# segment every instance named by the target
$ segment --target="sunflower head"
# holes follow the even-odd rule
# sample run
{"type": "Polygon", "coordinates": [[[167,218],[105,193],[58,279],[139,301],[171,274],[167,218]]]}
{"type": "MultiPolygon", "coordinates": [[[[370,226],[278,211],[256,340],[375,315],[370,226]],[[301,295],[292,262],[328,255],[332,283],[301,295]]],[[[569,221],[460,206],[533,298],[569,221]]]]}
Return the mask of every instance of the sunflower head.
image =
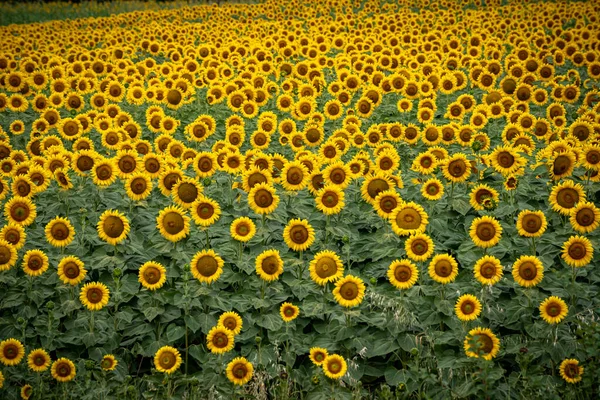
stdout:
{"type": "Polygon", "coordinates": [[[494,247],[500,240],[502,232],[502,228],[499,222],[494,217],[484,216],[483,217],[475,218],[472,223],[469,233],[475,245],[484,248],[494,247]]]}
{"type": "Polygon", "coordinates": [[[52,245],[56,247],[64,247],[71,243],[75,236],[75,230],[68,219],[60,217],[56,217],[46,225],[45,232],[47,241],[52,245]]]}
{"type": "Polygon", "coordinates": [[[458,318],[462,321],[471,321],[476,319],[480,315],[482,307],[480,301],[474,296],[469,294],[465,294],[460,297],[457,301],[455,307],[455,312],[458,318]]]}
{"type": "Polygon", "coordinates": [[[126,237],[130,229],[129,221],[122,213],[117,210],[106,210],[100,217],[100,219],[97,225],[97,230],[100,238],[111,245],[115,245],[121,243],[126,237]]]}
{"type": "Polygon", "coordinates": [[[543,278],[543,266],[540,260],[535,256],[522,256],[517,259],[513,265],[512,271],[513,277],[520,286],[527,287],[533,287],[540,283],[543,278]]]}
{"type": "Polygon", "coordinates": [[[455,280],[458,273],[458,264],[454,257],[450,255],[444,254],[439,254],[434,256],[430,263],[428,268],[429,276],[435,281],[442,284],[452,283],[455,280]]]}
{"type": "Polygon", "coordinates": [[[207,346],[209,350],[213,353],[218,354],[222,354],[231,350],[234,346],[234,336],[233,332],[226,328],[220,325],[218,325],[210,329],[207,336],[207,346]]]}
{"type": "Polygon", "coordinates": [[[322,363],[323,371],[328,378],[333,379],[340,379],[346,374],[347,370],[347,364],[344,358],[337,354],[331,354],[333,355],[328,355],[322,363]]]}
{"type": "Polygon", "coordinates": [[[224,313],[220,316],[217,324],[223,327],[231,332],[235,335],[240,333],[243,325],[243,321],[241,317],[236,312],[230,311],[224,313]]]}
{"type": "Polygon", "coordinates": [[[152,261],[148,261],[141,266],[139,271],[138,278],[139,282],[146,288],[150,290],[154,290],[158,289],[162,287],[166,281],[167,272],[165,268],[162,264],[152,261]]]}
{"type": "Polygon", "coordinates": [[[343,276],[344,267],[340,257],[334,252],[327,249],[316,254],[314,258],[310,263],[309,268],[310,275],[314,282],[320,285],[324,285],[328,282],[335,282],[343,276]]]}
{"type": "Polygon", "coordinates": [[[545,216],[542,211],[534,211],[524,210],[519,213],[517,223],[517,228],[519,235],[526,237],[540,237],[545,231],[547,227],[547,221],[545,216]]]}
{"type": "Polygon", "coordinates": [[[313,227],[309,224],[307,220],[292,219],[287,224],[283,232],[283,238],[288,247],[295,251],[302,251],[308,249],[313,243],[315,239],[315,233],[313,227]]]}
{"type": "Polygon", "coordinates": [[[100,362],[100,367],[105,371],[111,371],[115,370],[118,364],[118,362],[114,356],[115,355],[109,354],[104,356],[100,362]]]}
{"type": "Polygon", "coordinates": [[[539,307],[541,317],[549,324],[556,324],[562,321],[566,317],[568,313],[568,309],[567,305],[561,298],[554,296],[550,296],[541,303],[539,307]]]}
{"type": "Polygon", "coordinates": [[[180,366],[182,362],[181,356],[179,352],[176,348],[169,346],[162,346],[155,354],[154,361],[156,369],[160,372],[170,374],[176,371],[180,366]]]}
{"type": "Polygon", "coordinates": [[[337,281],[334,288],[333,293],[335,300],[341,305],[345,307],[355,307],[361,304],[364,298],[366,287],[362,279],[352,275],[347,275],[347,276],[337,281]]]}
{"type": "Polygon", "coordinates": [[[84,263],[78,258],[74,256],[67,256],[62,259],[59,263],[58,268],[58,273],[59,277],[64,284],[75,285],[79,283],[84,279],[86,275],[86,271],[84,267],[84,263]]]}
{"type": "Polygon", "coordinates": [[[286,302],[281,305],[280,310],[280,314],[284,322],[289,322],[295,319],[299,316],[299,308],[296,306],[288,302],[286,302]]]}
{"type": "Polygon", "coordinates": [[[500,349],[500,342],[490,329],[486,328],[476,328],[471,330],[470,330],[464,342],[464,347],[466,355],[470,357],[481,358],[489,361],[497,355],[500,349]]]}
{"type": "Polygon", "coordinates": [[[238,241],[243,242],[247,242],[251,240],[254,236],[256,232],[256,227],[254,223],[250,218],[246,217],[239,217],[232,222],[230,228],[231,237],[238,241]]]}
{"type": "Polygon", "coordinates": [[[19,364],[23,358],[25,353],[25,349],[22,343],[18,340],[12,338],[0,342],[0,362],[7,366],[13,366],[19,364]]]}
{"type": "Polygon", "coordinates": [[[566,359],[561,362],[560,367],[560,375],[566,382],[574,384],[582,380],[582,376],[584,372],[584,367],[580,365],[578,360],[574,359],[566,359]]]}
{"type": "Polygon", "coordinates": [[[23,269],[26,274],[32,276],[39,276],[47,270],[49,266],[48,257],[43,251],[39,250],[30,250],[26,252],[23,258],[23,269]]]}
{"type": "Polygon", "coordinates": [[[49,355],[45,350],[40,348],[33,350],[29,353],[28,358],[28,365],[30,369],[36,372],[43,372],[49,368],[51,363],[51,359],[49,355]]]}
{"type": "Polygon", "coordinates": [[[244,385],[252,379],[253,373],[253,367],[251,363],[247,361],[244,357],[236,357],[228,364],[226,369],[227,377],[231,382],[237,385],[244,385]]]}
{"type": "Polygon", "coordinates": [[[327,350],[324,348],[314,347],[310,349],[310,354],[309,356],[312,362],[317,366],[321,366],[329,355],[327,350]]]}
{"type": "Polygon", "coordinates": [[[419,276],[419,272],[417,267],[409,260],[395,260],[389,265],[387,275],[390,282],[394,286],[399,289],[408,289],[412,287],[417,281],[419,276]]]}
{"type": "Polygon", "coordinates": [[[70,381],[74,379],[76,374],[76,368],[73,362],[66,358],[60,358],[52,363],[51,371],[52,375],[57,381],[62,382],[66,382],[70,381]]]}
{"type": "Polygon", "coordinates": [[[503,275],[503,268],[501,264],[500,260],[495,257],[490,255],[486,255],[480,259],[475,263],[474,270],[474,276],[481,284],[486,285],[493,285],[499,282],[503,275]]]}
{"type": "Polygon", "coordinates": [[[189,234],[189,221],[190,219],[180,207],[174,206],[170,206],[160,211],[160,212],[157,218],[157,227],[162,236],[172,242],[176,242],[182,239],[189,234]]]}
{"type": "Polygon", "coordinates": [[[589,264],[593,257],[593,249],[591,241],[584,236],[574,235],[569,238],[563,245],[563,248],[561,256],[567,264],[572,267],[583,267],[589,264]]]}
{"type": "Polygon", "coordinates": [[[248,202],[251,209],[258,214],[262,214],[264,215],[271,214],[277,207],[279,203],[279,198],[274,187],[266,183],[258,183],[253,186],[248,195],[248,202]]]}
{"type": "Polygon", "coordinates": [[[428,235],[422,233],[413,235],[405,241],[405,248],[407,255],[411,260],[416,261],[426,261],[433,254],[434,248],[434,244],[432,240],[428,235]]]}
{"type": "Polygon", "coordinates": [[[96,282],[92,282],[84,285],[81,290],[80,295],[80,299],[83,304],[91,311],[97,311],[101,309],[106,306],[109,300],[109,290],[107,286],[102,283],[96,282]]]}
{"type": "Polygon", "coordinates": [[[219,278],[223,271],[224,260],[213,250],[203,250],[197,253],[196,253],[190,263],[191,272],[195,278],[202,282],[210,284],[219,278]]]}

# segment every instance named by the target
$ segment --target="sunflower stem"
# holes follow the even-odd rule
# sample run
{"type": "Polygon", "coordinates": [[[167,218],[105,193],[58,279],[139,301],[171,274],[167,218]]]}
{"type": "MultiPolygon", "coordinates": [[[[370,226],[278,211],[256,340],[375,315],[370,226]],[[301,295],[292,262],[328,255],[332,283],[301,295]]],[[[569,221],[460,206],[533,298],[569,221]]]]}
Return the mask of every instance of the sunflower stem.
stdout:
{"type": "Polygon", "coordinates": [[[532,251],[534,256],[538,255],[537,254],[536,249],[535,237],[530,238],[532,239],[532,251]]]}
{"type": "Polygon", "coordinates": [[[239,251],[238,255],[239,257],[238,268],[241,268],[243,252],[243,242],[240,241],[239,244],[239,251]]]}
{"type": "Polygon", "coordinates": [[[302,278],[303,262],[303,252],[302,249],[299,253],[299,261],[297,269],[297,278],[300,279],[302,278]]]}
{"type": "Polygon", "coordinates": [[[95,321],[94,322],[95,314],[93,310],[90,315],[90,333],[92,334],[94,333],[94,329],[95,321]]]}
{"type": "Polygon", "coordinates": [[[209,235],[208,228],[205,228],[206,241],[205,248],[210,248],[210,239],[209,235]]]}
{"type": "Polygon", "coordinates": [[[450,197],[449,195],[450,199],[451,200],[453,199],[453,195],[455,183],[453,182],[451,182],[451,186],[450,197]]]}

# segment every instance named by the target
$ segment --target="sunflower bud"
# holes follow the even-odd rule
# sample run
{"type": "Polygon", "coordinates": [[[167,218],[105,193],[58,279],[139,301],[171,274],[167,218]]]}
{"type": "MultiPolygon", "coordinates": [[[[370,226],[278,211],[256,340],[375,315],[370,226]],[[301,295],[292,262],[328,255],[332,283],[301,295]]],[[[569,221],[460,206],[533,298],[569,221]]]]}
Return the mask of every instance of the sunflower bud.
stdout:
{"type": "Polygon", "coordinates": [[[52,301],[50,301],[46,303],[46,308],[49,310],[53,310],[55,307],[55,303],[52,301]]]}
{"type": "Polygon", "coordinates": [[[412,348],[410,351],[411,355],[415,356],[418,355],[419,352],[417,348],[412,348]]]}
{"type": "Polygon", "coordinates": [[[284,380],[286,380],[288,377],[288,373],[286,371],[282,371],[280,374],[280,378],[284,380]]]}
{"type": "Polygon", "coordinates": [[[128,395],[132,396],[136,396],[136,387],[132,385],[130,385],[127,387],[127,391],[128,395]]]}
{"type": "Polygon", "coordinates": [[[113,278],[117,279],[121,277],[122,275],[122,270],[119,268],[115,268],[113,271],[113,278]]]}
{"type": "Polygon", "coordinates": [[[17,323],[20,325],[25,325],[26,323],[25,319],[21,317],[20,316],[17,320],[17,323]]]}
{"type": "Polygon", "coordinates": [[[95,362],[92,360],[87,360],[85,363],[85,368],[89,370],[94,369],[95,366],[95,362]]]}
{"type": "Polygon", "coordinates": [[[342,239],[343,243],[349,243],[350,239],[349,236],[345,235],[342,239]]]}
{"type": "Polygon", "coordinates": [[[482,148],[483,144],[478,140],[474,140],[471,146],[471,147],[474,152],[478,152],[482,148]]]}
{"type": "Polygon", "coordinates": [[[373,277],[370,278],[370,283],[374,285],[377,283],[377,278],[373,277]]]}
{"type": "Polygon", "coordinates": [[[77,110],[71,110],[70,113],[72,116],[76,116],[77,114],[77,110]]]}
{"type": "Polygon", "coordinates": [[[313,375],[315,376],[312,376],[311,380],[313,384],[317,385],[319,382],[320,381],[318,376],[317,375],[313,375]]]}
{"type": "Polygon", "coordinates": [[[206,187],[211,185],[212,181],[210,177],[205,177],[202,182],[203,185],[206,186],[206,187]]]}
{"type": "Polygon", "coordinates": [[[262,338],[258,336],[255,337],[255,342],[256,344],[260,344],[262,342],[262,338]]]}

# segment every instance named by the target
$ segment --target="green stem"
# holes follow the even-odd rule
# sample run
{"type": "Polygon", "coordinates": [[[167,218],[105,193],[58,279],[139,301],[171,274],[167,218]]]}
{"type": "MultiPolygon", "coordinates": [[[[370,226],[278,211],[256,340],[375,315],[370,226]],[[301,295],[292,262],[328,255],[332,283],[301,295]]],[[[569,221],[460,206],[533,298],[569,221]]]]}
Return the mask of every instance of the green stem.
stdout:
{"type": "Polygon", "coordinates": [[[326,218],[326,224],[325,231],[324,244],[327,245],[328,243],[329,235],[328,231],[330,224],[330,215],[327,215],[326,218]]]}
{"type": "Polygon", "coordinates": [[[535,237],[530,238],[532,239],[532,247],[534,257],[536,254],[537,256],[536,248],[535,237]]]}
{"type": "Polygon", "coordinates": [[[206,241],[205,248],[210,248],[210,239],[209,235],[208,228],[205,228],[206,241]]]}
{"type": "Polygon", "coordinates": [[[95,313],[93,310],[90,315],[90,333],[92,334],[94,333],[95,317],[95,313]]]}
{"type": "Polygon", "coordinates": [[[241,268],[243,252],[243,242],[240,241],[239,244],[239,254],[238,252],[239,257],[238,268],[241,268]]]}

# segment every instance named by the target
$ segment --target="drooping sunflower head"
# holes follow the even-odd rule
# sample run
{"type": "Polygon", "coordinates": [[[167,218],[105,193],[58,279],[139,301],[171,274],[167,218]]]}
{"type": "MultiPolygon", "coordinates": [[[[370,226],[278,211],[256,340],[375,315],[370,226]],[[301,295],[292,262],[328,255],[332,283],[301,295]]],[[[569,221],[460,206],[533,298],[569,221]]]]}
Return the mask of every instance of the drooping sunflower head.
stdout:
{"type": "Polygon", "coordinates": [[[296,306],[288,302],[285,302],[281,305],[280,310],[280,314],[284,322],[289,322],[295,319],[299,316],[299,308],[296,306]]]}
{"type": "Polygon", "coordinates": [[[520,286],[527,287],[533,287],[540,283],[543,278],[543,265],[539,259],[535,256],[526,256],[526,255],[518,258],[513,265],[512,274],[514,279],[520,286]]]}
{"type": "Polygon", "coordinates": [[[450,255],[446,254],[439,254],[434,256],[429,265],[428,270],[429,276],[435,281],[442,284],[452,283],[455,280],[458,273],[458,264],[454,257],[450,255]]]}
{"type": "Polygon", "coordinates": [[[231,350],[234,346],[234,336],[233,332],[222,326],[218,325],[210,329],[207,336],[207,346],[209,350],[213,353],[218,354],[222,354],[231,350]]]}
{"type": "Polygon", "coordinates": [[[107,210],[101,215],[97,226],[97,230],[100,238],[111,245],[115,245],[121,243],[126,237],[130,229],[129,221],[122,213],[117,210],[107,210]]]}
{"type": "Polygon", "coordinates": [[[591,241],[584,236],[574,235],[564,242],[561,256],[568,265],[572,267],[583,267],[589,264],[593,257],[593,249],[591,241]]]}
{"type": "Polygon", "coordinates": [[[176,206],[170,206],[160,211],[160,212],[157,218],[157,227],[163,237],[172,242],[176,242],[182,239],[189,234],[189,218],[182,209],[176,206]]]}
{"type": "Polygon", "coordinates": [[[46,238],[49,243],[53,246],[58,247],[64,247],[70,244],[73,240],[75,236],[75,230],[68,219],[60,217],[55,217],[46,225],[45,230],[46,238]]]}
{"type": "Polygon", "coordinates": [[[469,233],[471,238],[476,246],[484,248],[494,247],[500,240],[502,232],[502,228],[499,222],[494,217],[484,216],[483,217],[475,218],[472,223],[469,233]]]}
{"type": "Polygon", "coordinates": [[[158,289],[162,287],[166,281],[166,271],[165,267],[161,264],[153,261],[148,261],[141,266],[138,275],[138,279],[141,284],[146,288],[150,290],[154,290],[158,289]]]}
{"type": "Polygon", "coordinates": [[[160,372],[170,374],[176,371],[180,366],[182,362],[181,356],[179,352],[176,348],[169,346],[162,346],[155,354],[154,361],[156,369],[160,372]]]}
{"type": "Polygon", "coordinates": [[[223,313],[220,317],[219,316],[218,325],[223,327],[231,332],[235,335],[240,333],[243,325],[243,321],[241,317],[235,312],[232,311],[223,313]]]}
{"type": "Polygon", "coordinates": [[[344,269],[343,264],[339,256],[334,252],[327,249],[316,254],[314,258],[310,263],[309,268],[310,275],[314,282],[320,285],[324,285],[328,282],[334,282],[342,277],[344,269]]]}
{"type": "Polygon", "coordinates": [[[322,365],[324,374],[331,379],[340,379],[346,374],[347,370],[347,364],[344,358],[337,354],[327,355],[322,365]]]}
{"type": "Polygon", "coordinates": [[[74,379],[76,375],[76,368],[73,362],[68,359],[63,357],[53,362],[51,369],[52,376],[59,382],[66,382],[70,381],[74,379]]]}
{"type": "Polygon", "coordinates": [[[251,380],[253,375],[253,368],[252,364],[247,361],[244,357],[237,357],[232,360],[227,366],[226,371],[228,379],[233,383],[237,385],[243,385],[251,380]]]}
{"type": "Polygon", "coordinates": [[[43,372],[49,368],[51,363],[51,359],[49,355],[45,350],[40,348],[33,350],[29,353],[28,358],[28,365],[30,369],[36,372],[43,372]]]}
{"type": "Polygon", "coordinates": [[[268,282],[270,282],[278,279],[283,272],[283,261],[281,258],[278,250],[266,250],[261,253],[256,259],[256,266],[255,264],[256,271],[260,278],[268,282]]]}
{"type": "Polygon", "coordinates": [[[101,309],[108,304],[109,298],[109,290],[107,286],[102,283],[96,282],[92,282],[84,285],[81,290],[80,295],[80,299],[83,305],[84,305],[91,311],[97,311],[101,309]]]}
{"type": "Polygon", "coordinates": [[[190,264],[191,271],[194,277],[201,282],[204,282],[209,284],[217,280],[223,272],[224,260],[213,250],[204,250],[195,254],[190,264]]]}
{"type": "Polygon", "coordinates": [[[582,376],[584,372],[584,367],[580,365],[578,360],[574,359],[566,359],[561,362],[560,367],[560,375],[566,382],[574,384],[582,380],[582,376]]]}
{"type": "Polygon", "coordinates": [[[457,301],[455,307],[455,312],[458,318],[462,321],[471,321],[476,319],[480,315],[482,307],[480,301],[474,296],[469,294],[465,294],[460,297],[457,301]]]}
{"type": "Polygon", "coordinates": [[[361,304],[364,298],[366,287],[363,281],[358,277],[351,275],[347,275],[347,276],[337,281],[334,288],[333,293],[335,300],[341,305],[345,307],[355,307],[361,304]]]}
{"type": "Polygon", "coordinates": [[[313,243],[315,239],[315,234],[314,230],[307,220],[292,219],[287,224],[283,232],[283,238],[288,247],[295,251],[302,251],[308,249],[313,243]]]}
{"type": "Polygon", "coordinates": [[[104,355],[100,363],[101,368],[105,371],[111,371],[115,370],[118,364],[118,362],[115,357],[111,354],[106,354],[108,355],[104,355]]]}
{"type": "Polygon", "coordinates": [[[321,366],[329,355],[327,350],[324,348],[316,347],[312,347],[310,350],[309,357],[313,363],[317,366],[321,366]]]}
{"type": "Polygon", "coordinates": [[[25,349],[20,341],[12,338],[0,342],[0,362],[7,366],[13,366],[19,364],[23,358],[25,353],[25,349]]]}
{"type": "Polygon", "coordinates": [[[417,267],[409,260],[394,260],[388,268],[387,275],[390,282],[394,286],[399,289],[408,289],[412,287],[417,281],[419,276],[419,272],[417,267]]]}
{"type": "Polygon", "coordinates": [[[490,329],[486,328],[476,328],[471,330],[470,330],[464,342],[464,347],[466,355],[470,357],[481,358],[489,361],[497,355],[500,349],[500,340],[494,335],[490,329]]]}
{"type": "Polygon", "coordinates": [[[502,278],[503,274],[503,268],[501,264],[500,260],[495,257],[490,255],[486,255],[480,259],[475,263],[474,270],[474,276],[481,284],[486,285],[493,285],[497,283],[502,278]]]}
{"type": "Polygon", "coordinates": [[[240,217],[232,221],[230,228],[230,233],[233,239],[242,242],[247,242],[251,240],[254,236],[256,232],[256,227],[254,223],[250,218],[246,217],[240,217]]]}
{"type": "Polygon", "coordinates": [[[541,303],[539,307],[541,317],[549,324],[556,324],[563,320],[567,316],[568,312],[568,308],[566,303],[560,298],[555,296],[550,296],[541,303]]]}

